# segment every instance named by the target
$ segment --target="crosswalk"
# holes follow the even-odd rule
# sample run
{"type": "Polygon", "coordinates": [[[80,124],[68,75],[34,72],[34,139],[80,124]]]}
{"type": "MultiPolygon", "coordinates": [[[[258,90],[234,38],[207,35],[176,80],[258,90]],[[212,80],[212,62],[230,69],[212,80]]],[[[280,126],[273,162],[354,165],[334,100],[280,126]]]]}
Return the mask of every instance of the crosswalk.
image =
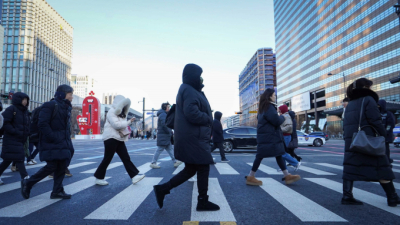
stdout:
{"type": "MultiPolygon", "coordinates": [[[[237,222],[238,218],[235,214],[235,208],[237,204],[249,198],[261,199],[273,201],[282,208],[282,213],[290,213],[302,222],[350,222],[350,218],[347,218],[340,213],[337,208],[328,207],[321,203],[320,199],[304,192],[304,188],[317,186],[319,191],[328,196],[333,193],[342,193],[342,184],[339,177],[344,166],[327,163],[308,163],[302,166],[298,172],[304,179],[292,185],[285,185],[281,180],[282,172],[277,170],[276,165],[270,161],[261,163],[257,176],[264,184],[259,187],[246,186],[244,178],[237,179],[238,175],[247,175],[253,163],[241,162],[244,164],[228,163],[219,163],[210,166],[212,171],[220,176],[209,178],[209,200],[219,205],[221,210],[213,212],[196,212],[198,190],[197,182],[189,183],[191,190],[191,198],[190,213],[187,217],[190,221],[210,222],[221,221],[237,222]],[[228,189],[222,184],[228,179],[232,183],[228,189]],[[239,196],[246,192],[244,199],[232,199],[233,196],[239,196]],[[233,189],[240,186],[240,191],[233,189]],[[258,194],[251,195],[252,191],[258,194]],[[229,194],[232,190],[235,194],[229,194]]],[[[153,190],[153,186],[164,182],[184,169],[186,165],[182,164],[172,170],[170,162],[162,162],[169,171],[169,176],[157,176],[159,170],[153,170],[150,166],[150,161],[138,166],[139,172],[148,176],[136,185],[129,185],[107,197],[99,204],[93,207],[90,203],[81,206],[89,209],[81,219],[88,220],[116,220],[127,221],[137,212],[140,207],[151,205],[153,210],[157,210],[153,190]]],[[[56,199],[50,199],[51,184],[43,193],[31,196],[28,200],[21,200],[0,208],[0,218],[22,218],[44,209],[51,209],[53,204],[68,204],[56,199]]],[[[79,170],[80,177],[64,187],[66,192],[72,194],[78,194],[95,186],[93,174],[97,170],[98,163],[85,161],[69,165],[72,172],[79,170]]],[[[374,193],[360,188],[353,188],[354,195],[367,204],[396,216],[400,216],[400,210],[387,206],[385,196],[374,193]]],[[[20,187],[20,181],[0,185],[0,200],[3,194],[19,192],[20,187]]],[[[122,162],[112,162],[106,170],[124,170],[122,162]]],[[[112,180],[114,175],[110,172],[105,179],[112,180]]],[[[49,178],[45,178],[39,183],[51,183],[49,178]]],[[[396,189],[400,190],[400,183],[395,183],[396,189]]],[[[20,176],[16,172],[9,175],[20,176]]],[[[27,167],[28,170],[38,167],[27,167]]]]}

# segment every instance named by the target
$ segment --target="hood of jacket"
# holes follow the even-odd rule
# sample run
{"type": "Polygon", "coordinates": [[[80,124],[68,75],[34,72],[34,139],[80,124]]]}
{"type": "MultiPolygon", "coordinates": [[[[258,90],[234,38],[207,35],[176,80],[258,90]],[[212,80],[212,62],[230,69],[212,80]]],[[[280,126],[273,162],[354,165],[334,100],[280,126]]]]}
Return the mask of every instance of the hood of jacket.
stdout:
{"type": "Polygon", "coordinates": [[[197,90],[200,91],[204,86],[205,85],[201,84],[201,80],[200,78],[203,71],[201,67],[195,64],[188,64],[184,67],[182,79],[184,84],[187,84],[191,86],[197,90]]]}
{"type": "Polygon", "coordinates": [[[220,121],[221,121],[222,116],[223,114],[221,112],[217,111],[214,113],[214,118],[220,121]]]}
{"type": "Polygon", "coordinates": [[[295,119],[296,114],[295,113],[294,111],[289,111],[289,115],[291,116],[292,120],[295,119]]]}
{"type": "Polygon", "coordinates": [[[161,109],[157,112],[157,116],[159,117],[162,113],[167,113],[165,110],[161,109]]]}
{"type": "Polygon", "coordinates": [[[18,107],[18,108],[22,107],[20,108],[26,108],[26,110],[29,105],[29,101],[30,99],[28,95],[22,92],[19,92],[15,93],[12,97],[12,104],[18,107]],[[27,105],[24,107],[22,104],[22,100],[25,98],[27,98],[27,105]]]}
{"type": "Polygon", "coordinates": [[[129,98],[125,98],[125,97],[121,95],[117,95],[114,100],[112,106],[114,110],[114,112],[117,116],[121,114],[122,111],[125,115],[127,115],[130,108],[131,102],[129,98]]]}
{"type": "Polygon", "coordinates": [[[379,107],[380,105],[379,109],[381,113],[386,113],[387,111],[387,106],[386,106],[387,104],[385,100],[384,99],[380,99],[378,102],[379,107]]]}
{"type": "Polygon", "coordinates": [[[352,93],[348,96],[350,99],[351,100],[359,99],[360,98],[370,96],[378,103],[379,99],[379,97],[377,93],[369,89],[365,88],[355,88],[352,93]]]}

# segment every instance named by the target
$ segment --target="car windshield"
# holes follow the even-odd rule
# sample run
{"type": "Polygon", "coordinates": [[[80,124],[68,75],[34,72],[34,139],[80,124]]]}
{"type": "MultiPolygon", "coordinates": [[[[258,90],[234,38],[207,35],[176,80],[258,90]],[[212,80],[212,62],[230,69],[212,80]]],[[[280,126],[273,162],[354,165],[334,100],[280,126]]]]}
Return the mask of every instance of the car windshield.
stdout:
{"type": "Polygon", "coordinates": [[[303,132],[297,131],[297,135],[305,135],[303,132]]]}

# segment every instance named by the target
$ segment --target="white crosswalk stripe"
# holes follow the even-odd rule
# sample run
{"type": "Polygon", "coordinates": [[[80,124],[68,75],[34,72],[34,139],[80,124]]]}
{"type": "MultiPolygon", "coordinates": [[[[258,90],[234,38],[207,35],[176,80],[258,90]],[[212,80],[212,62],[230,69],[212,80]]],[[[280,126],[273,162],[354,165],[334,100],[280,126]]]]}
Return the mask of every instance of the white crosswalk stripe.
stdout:
{"type": "MultiPolygon", "coordinates": [[[[149,163],[146,163],[136,168],[139,170],[139,174],[144,174],[150,171],[151,170],[153,169],[150,167],[151,162],[147,162],[149,163]]],[[[160,164],[162,163],[158,163],[158,165],[160,164]]],[[[127,174],[127,173],[128,172],[124,173],[127,174]]]]}
{"type": "Polygon", "coordinates": [[[400,164],[396,164],[392,163],[393,166],[400,167],[400,164]]]}
{"type": "MultiPolygon", "coordinates": [[[[387,200],[386,198],[357,188],[353,188],[353,191],[354,197],[366,203],[393,214],[400,216],[400,211],[398,208],[394,207],[389,207],[387,204],[387,200]]],[[[305,179],[322,186],[334,191],[341,193],[342,193],[342,189],[343,187],[342,183],[341,183],[324,178],[305,178],[305,179]]]]}
{"type": "Polygon", "coordinates": [[[110,220],[128,220],[140,205],[147,197],[153,190],[153,186],[158,184],[163,178],[145,178],[135,185],[131,185],[111,199],[87,216],[86,215],[85,219],[110,220]]]}
{"type": "MultiPolygon", "coordinates": [[[[61,200],[62,199],[50,199],[51,191],[39,195],[31,198],[17,203],[7,207],[0,209],[0,217],[23,217],[44,208],[61,200]]],[[[95,177],[90,177],[71,184],[64,187],[65,192],[71,194],[75,194],[90,187],[95,185],[95,177]]],[[[104,179],[108,179],[111,177],[107,177],[104,179]]]]}
{"type": "Polygon", "coordinates": [[[191,220],[192,221],[210,222],[213,221],[229,221],[236,222],[235,216],[234,216],[230,206],[229,205],[221,188],[217,178],[209,178],[209,188],[208,186],[209,201],[210,201],[220,206],[220,211],[204,212],[200,212],[196,211],[197,204],[198,200],[198,193],[197,182],[194,182],[192,196],[191,220]]]}
{"type": "Polygon", "coordinates": [[[176,175],[177,174],[184,169],[185,165],[183,162],[182,164],[181,164],[174,170],[173,175],[176,175]]]}
{"type": "MultiPolygon", "coordinates": [[[[0,186],[0,194],[3,193],[10,191],[15,190],[21,187],[21,182],[19,181],[15,182],[12,183],[8,184],[7,184],[0,186]]],[[[80,163],[74,164],[69,166],[69,169],[73,169],[88,165],[95,163],[96,162],[82,162],[84,163],[80,163]]],[[[47,177],[45,178],[38,183],[41,183],[52,179],[47,177]]]]}
{"type": "Polygon", "coordinates": [[[300,170],[305,171],[309,173],[311,173],[317,175],[335,175],[337,174],[327,172],[320,170],[304,166],[302,166],[301,165],[300,170]]]}
{"type": "Polygon", "coordinates": [[[323,163],[314,163],[321,166],[322,166],[331,168],[341,170],[343,170],[343,166],[333,165],[335,164],[323,163]]]}
{"type": "MultiPolygon", "coordinates": [[[[107,171],[109,170],[120,166],[124,164],[121,162],[116,162],[111,164],[107,167],[107,171]]],[[[80,173],[85,173],[94,174],[96,172],[97,168],[98,167],[94,168],[80,173]]]]}
{"type": "MultiPolygon", "coordinates": [[[[37,164],[29,166],[25,166],[26,170],[27,170],[40,167],[44,167],[47,163],[40,163],[38,164],[37,164]]],[[[6,173],[12,173],[11,169],[8,169],[4,171],[3,174],[6,173]]]]}
{"type": "Polygon", "coordinates": [[[218,171],[221,175],[238,175],[240,174],[227,163],[218,163],[216,164],[215,165],[215,166],[218,171]]]}
{"type": "Polygon", "coordinates": [[[264,183],[260,187],[286,208],[303,222],[346,222],[346,220],[330,211],[318,204],[304,196],[300,194],[279,182],[271,178],[258,178],[264,183]]]}
{"type": "MultiPolygon", "coordinates": [[[[276,171],[278,170],[267,166],[263,164],[260,164],[259,168],[257,169],[259,170],[270,175],[282,175],[284,174],[280,171],[276,171]]],[[[248,165],[253,166],[253,163],[247,163],[248,165]]]]}

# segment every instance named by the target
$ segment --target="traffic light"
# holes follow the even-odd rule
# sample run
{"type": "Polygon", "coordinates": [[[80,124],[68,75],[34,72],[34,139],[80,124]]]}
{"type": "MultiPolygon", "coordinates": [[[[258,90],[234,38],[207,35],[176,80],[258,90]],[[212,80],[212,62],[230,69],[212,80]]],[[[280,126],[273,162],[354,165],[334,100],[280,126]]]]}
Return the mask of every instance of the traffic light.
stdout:
{"type": "Polygon", "coordinates": [[[242,112],[235,112],[235,114],[242,114],[242,112]]]}

